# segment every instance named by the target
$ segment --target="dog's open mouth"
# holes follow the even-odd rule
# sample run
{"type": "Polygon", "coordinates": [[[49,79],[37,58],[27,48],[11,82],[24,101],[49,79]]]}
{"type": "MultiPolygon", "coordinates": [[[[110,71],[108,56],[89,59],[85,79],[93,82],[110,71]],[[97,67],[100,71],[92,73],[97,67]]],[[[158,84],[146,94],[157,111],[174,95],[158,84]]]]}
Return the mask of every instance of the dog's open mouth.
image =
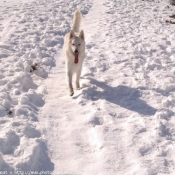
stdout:
{"type": "Polygon", "coordinates": [[[78,62],[78,55],[80,54],[77,53],[73,55],[75,56],[75,58],[74,63],[77,64],[78,62]]]}

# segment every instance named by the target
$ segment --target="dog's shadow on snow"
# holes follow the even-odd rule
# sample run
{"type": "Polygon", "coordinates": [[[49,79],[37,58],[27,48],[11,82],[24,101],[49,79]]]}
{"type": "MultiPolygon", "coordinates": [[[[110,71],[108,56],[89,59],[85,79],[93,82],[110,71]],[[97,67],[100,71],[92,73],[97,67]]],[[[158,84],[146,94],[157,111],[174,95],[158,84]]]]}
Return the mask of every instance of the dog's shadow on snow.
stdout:
{"type": "Polygon", "coordinates": [[[112,87],[108,85],[104,82],[101,82],[91,78],[87,78],[90,80],[91,84],[94,84],[95,86],[91,88],[85,89],[83,90],[83,94],[85,94],[86,98],[91,99],[89,100],[95,101],[99,99],[104,99],[110,102],[111,103],[118,105],[129,110],[134,111],[140,114],[150,116],[155,114],[157,110],[154,108],[148,105],[144,100],[140,99],[140,92],[138,89],[129,87],[128,86],[120,85],[116,87],[112,87]],[[97,90],[97,87],[99,88],[102,90],[97,90]]]}

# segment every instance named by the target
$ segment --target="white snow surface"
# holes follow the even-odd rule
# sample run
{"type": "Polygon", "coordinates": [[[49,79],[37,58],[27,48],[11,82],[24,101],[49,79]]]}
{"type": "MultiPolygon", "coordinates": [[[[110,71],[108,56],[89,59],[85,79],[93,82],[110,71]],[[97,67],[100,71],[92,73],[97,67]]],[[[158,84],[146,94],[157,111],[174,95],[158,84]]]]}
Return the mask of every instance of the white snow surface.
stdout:
{"type": "Polygon", "coordinates": [[[175,6],[171,5],[170,1],[157,0],[52,0],[1,0],[0,5],[0,174],[47,174],[110,175],[175,175],[175,65],[175,18],[175,6]],[[73,13],[77,8],[82,12],[82,20],[81,29],[85,31],[86,49],[86,57],[82,70],[81,82],[82,89],[75,92],[74,96],[70,98],[65,80],[65,65],[62,50],[64,35],[69,32],[73,17],[73,13]]]}

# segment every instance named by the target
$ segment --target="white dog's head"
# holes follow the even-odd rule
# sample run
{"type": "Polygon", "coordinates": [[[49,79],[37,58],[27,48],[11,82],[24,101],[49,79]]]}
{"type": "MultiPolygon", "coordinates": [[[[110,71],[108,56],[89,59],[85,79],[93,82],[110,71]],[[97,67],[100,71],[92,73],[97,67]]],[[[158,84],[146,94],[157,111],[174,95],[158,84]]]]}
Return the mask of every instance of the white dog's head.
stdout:
{"type": "Polygon", "coordinates": [[[69,39],[71,40],[69,41],[70,47],[74,55],[77,54],[81,53],[81,51],[85,49],[85,41],[84,34],[83,30],[80,31],[79,36],[76,36],[73,30],[71,30],[69,39]]]}

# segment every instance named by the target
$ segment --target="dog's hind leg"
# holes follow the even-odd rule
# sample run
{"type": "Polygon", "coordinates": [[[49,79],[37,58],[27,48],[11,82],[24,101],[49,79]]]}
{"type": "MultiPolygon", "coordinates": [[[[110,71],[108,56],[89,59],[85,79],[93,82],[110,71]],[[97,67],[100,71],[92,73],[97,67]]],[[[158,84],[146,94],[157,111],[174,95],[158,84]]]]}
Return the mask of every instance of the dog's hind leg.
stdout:
{"type": "Polygon", "coordinates": [[[70,97],[71,95],[72,97],[74,93],[72,83],[72,72],[71,71],[67,71],[67,79],[69,90],[70,97]]]}
{"type": "Polygon", "coordinates": [[[76,72],[76,89],[79,90],[81,89],[79,81],[81,73],[81,69],[78,69],[76,72]]]}

